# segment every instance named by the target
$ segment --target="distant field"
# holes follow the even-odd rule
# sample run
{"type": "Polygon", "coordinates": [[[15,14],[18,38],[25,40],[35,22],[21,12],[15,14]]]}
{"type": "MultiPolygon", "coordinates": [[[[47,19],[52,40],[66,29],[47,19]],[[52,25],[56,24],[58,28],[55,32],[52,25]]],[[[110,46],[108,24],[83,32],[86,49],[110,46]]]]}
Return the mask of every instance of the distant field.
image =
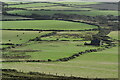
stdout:
{"type": "Polygon", "coordinates": [[[91,40],[93,34],[94,35],[98,33],[98,31],[80,31],[76,32],[72,31],[68,32],[70,31],[67,32],[67,31],[64,32],[57,32],[57,34],[55,35],[50,36],[41,38],[43,40],[72,40],[70,41],[77,40],[87,40],[85,41],[91,40]]]}
{"type": "Polygon", "coordinates": [[[47,10],[93,10],[90,8],[77,8],[73,7],[61,6],[55,6],[43,7],[38,7],[40,6],[36,7],[27,8],[25,9],[36,10],[44,10],[42,9],[47,10]]]}
{"type": "Polygon", "coordinates": [[[11,46],[9,45],[0,45],[0,48],[5,48],[11,46]]]}
{"type": "MultiPolygon", "coordinates": [[[[110,49],[100,52],[96,52],[83,55],[73,60],[66,62],[59,62],[51,63],[53,62],[47,63],[25,63],[27,62],[23,63],[24,62],[20,63],[3,63],[3,68],[17,69],[18,70],[26,72],[31,72],[29,71],[38,72],[42,72],[54,74],[58,73],[58,75],[63,75],[65,74],[67,76],[71,76],[71,74],[74,76],[86,77],[93,78],[118,78],[118,49],[119,48],[115,47],[111,49],[110,49]]],[[[66,46],[65,48],[68,47],[70,46],[66,46]]],[[[70,48],[69,50],[71,50],[70,48]]],[[[49,53],[48,55],[50,55],[49,53]]]]}
{"type": "Polygon", "coordinates": [[[32,19],[30,18],[23,17],[17,16],[12,16],[2,15],[2,19],[4,20],[5,19],[9,20],[8,19],[12,20],[11,19],[13,20],[14,19],[32,19]]]}
{"type": "Polygon", "coordinates": [[[44,3],[33,3],[31,4],[24,4],[12,5],[11,5],[7,7],[14,8],[12,7],[17,8],[22,8],[35,7],[39,7],[48,6],[52,6],[57,4],[44,3]]]}
{"type": "Polygon", "coordinates": [[[7,2],[9,1],[5,2],[6,3],[9,5],[17,4],[15,5],[22,3],[29,3],[27,2],[11,2],[13,1],[9,2],[11,1],[7,2]]]}
{"type": "Polygon", "coordinates": [[[83,5],[96,4],[100,4],[100,2],[58,2],[60,3],[69,5],[74,6],[79,5],[83,5]]]}
{"type": "Polygon", "coordinates": [[[15,31],[3,30],[2,33],[2,43],[8,43],[19,44],[24,43],[30,40],[31,39],[35,39],[33,38],[38,37],[44,34],[51,33],[49,31],[47,32],[48,31],[39,33],[39,31],[15,31]],[[18,37],[17,38],[17,36],[18,36],[18,37]]]}
{"type": "MultiPolygon", "coordinates": [[[[14,4],[19,3],[16,5],[9,5],[8,7],[22,8],[33,7],[42,7],[47,6],[60,5],[69,6],[73,6],[74,8],[74,6],[83,5],[98,4],[100,4],[100,2],[58,2],[44,3],[38,3],[40,2],[36,3],[31,3],[27,2],[30,4],[25,5],[27,4],[21,4],[18,2],[7,2],[7,4],[14,4]],[[65,4],[66,5],[64,5],[64,4],[65,4]]],[[[21,2],[23,3],[28,3],[26,2],[21,2]]]]}
{"type": "Polygon", "coordinates": [[[83,23],[77,23],[65,21],[51,20],[32,20],[34,21],[31,20],[29,21],[3,21],[3,27],[1,28],[6,29],[32,29],[47,30],[79,30],[92,29],[97,28],[97,26],[85,24],[83,23]]]}
{"type": "Polygon", "coordinates": [[[114,39],[118,39],[116,40],[120,39],[120,36],[118,35],[119,33],[119,31],[113,31],[111,32],[107,35],[113,38],[114,39]]]}
{"type": "Polygon", "coordinates": [[[13,14],[26,15],[39,14],[37,15],[53,15],[57,13],[68,14],[72,14],[85,15],[92,16],[105,15],[116,15],[117,16],[118,15],[118,11],[112,11],[106,10],[108,11],[99,10],[85,11],[32,11],[20,10],[16,10],[14,11],[7,11],[8,13],[13,14]],[[50,14],[48,14],[48,13],[49,13],[50,14]]]}

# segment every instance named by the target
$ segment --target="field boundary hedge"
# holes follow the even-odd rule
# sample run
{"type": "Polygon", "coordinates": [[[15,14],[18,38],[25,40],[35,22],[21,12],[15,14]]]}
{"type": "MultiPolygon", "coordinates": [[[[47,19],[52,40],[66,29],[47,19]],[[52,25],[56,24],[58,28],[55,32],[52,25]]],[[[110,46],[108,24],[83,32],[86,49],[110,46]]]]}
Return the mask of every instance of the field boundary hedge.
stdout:
{"type": "Polygon", "coordinates": [[[91,49],[83,51],[77,53],[72,55],[72,56],[61,58],[54,60],[49,59],[47,60],[5,60],[1,62],[57,62],[61,61],[61,62],[65,61],[69,61],[70,60],[75,59],[75,58],[87,53],[95,52],[102,51],[108,49],[109,49],[116,46],[116,45],[107,46],[109,45],[102,47],[104,48],[91,49]]]}
{"type": "Polygon", "coordinates": [[[98,29],[96,28],[92,29],[88,29],[84,30],[51,30],[53,29],[49,30],[45,30],[35,29],[0,29],[1,30],[8,30],[21,31],[59,31],[57,32],[62,31],[98,31],[98,29]]]}
{"type": "Polygon", "coordinates": [[[47,73],[33,72],[27,72],[27,73],[20,71],[19,72],[15,69],[0,69],[2,72],[2,76],[3,74],[2,79],[3,80],[14,80],[12,79],[17,80],[119,80],[117,78],[111,79],[104,78],[106,79],[102,78],[88,78],[90,77],[84,78],[80,77],[76,77],[71,74],[71,76],[66,76],[64,73],[63,76],[60,76],[59,73],[51,74],[50,71],[47,75],[47,73]]]}

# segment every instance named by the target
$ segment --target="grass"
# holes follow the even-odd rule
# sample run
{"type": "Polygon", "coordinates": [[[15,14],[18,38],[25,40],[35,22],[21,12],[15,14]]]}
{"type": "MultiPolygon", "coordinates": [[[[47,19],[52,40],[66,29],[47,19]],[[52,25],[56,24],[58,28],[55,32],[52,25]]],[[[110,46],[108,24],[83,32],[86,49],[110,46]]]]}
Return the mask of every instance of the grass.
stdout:
{"type": "MultiPolygon", "coordinates": [[[[96,4],[101,4],[98,2],[57,2],[55,3],[59,3],[61,4],[48,3],[38,3],[26,4],[28,5],[24,4],[12,5],[10,5],[7,7],[14,8],[12,7],[17,8],[29,8],[29,7],[33,8],[38,7],[51,6],[57,5],[60,6],[62,4],[67,4],[69,6],[74,6],[83,5],[96,4]]],[[[8,2],[8,4],[16,4],[14,3],[10,2],[12,3],[8,2]]],[[[63,5],[63,7],[64,7],[64,6],[63,5]]]]}
{"type": "Polygon", "coordinates": [[[73,6],[80,5],[85,5],[96,4],[100,4],[100,2],[58,2],[60,3],[69,5],[73,6]]]}
{"type": "Polygon", "coordinates": [[[98,33],[98,31],[75,31],[77,32],[73,31],[66,31],[62,32],[57,32],[57,34],[52,36],[40,38],[43,40],[58,40],[56,39],[61,40],[72,40],[70,41],[75,40],[89,40],[93,37],[91,36],[94,35],[98,33]]]}
{"type": "Polygon", "coordinates": [[[97,28],[97,26],[85,24],[83,23],[77,23],[65,21],[51,20],[32,20],[34,21],[31,20],[29,21],[3,21],[2,28],[5,29],[32,29],[47,30],[79,30],[92,29],[97,28]]]}
{"type": "Polygon", "coordinates": [[[83,55],[73,60],[67,62],[47,63],[3,63],[3,68],[18,69],[16,70],[27,72],[31,72],[29,71],[36,72],[42,72],[54,74],[58,73],[58,75],[63,75],[65,74],[67,76],[71,76],[71,74],[74,76],[86,77],[93,78],[118,78],[118,49],[119,48],[115,47],[111,49],[110,49],[100,52],[96,52],[83,55]],[[26,67],[28,68],[25,68],[26,67]]]}
{"type": "Polygon", "coordinates": [[[118,41],[119,37],[119,34],[118,36],[119,32],[120,31],[113,31],[111,32],[107,35],[113,38],[113,39],[117,39],[118,41]]]}
{"type": "Polygon", "coordinates": [[[57,4],[44,3],[33,3],[31,4],[25,4],[13,5],[8,6],[8,7],[13,8],[24,8],[35,7],[39,7],[48,6],[52,6],[57,4]]]}
{"type": "Polygon", "coordinates": [[[34,39],[36,37],[40,36],[44,34],[51,33],[49,31],[47,32],[43,32],[39,33],[39,31],[15,31],[3,30],[2,33],[2,43],[8,43],[19,44],[24,43],[30,40],[30,39],[34,39]],[[17,36],[18,34],[18,38],[17,36]],[[24,34],[23,35],[23,33],[24,33],[24,34]],[[23,40],[20,40],[21,39],[23,40]],[[9,40],[10,40],[10,41],[9,42],[9,40]]]}
{"type": "Polygon", "coordinates": [[[85,11],[32,11],[20,10],[16,10],[14,11],[7,11],[8,13],[13,14],[26,15],[39,14],[37,15],[53,15],[57,13],[68,14],[72,14],[85,15],[92,16],[105,15],[112,15],[117,16],[118,15],[118,11],[108,11],[110,10],[107,11],[99,10],[85,11]],[[48,14],[48,13],[49,13],[50,14],[48,14]]]}
{"type": "Polygon", "coordinates": [[[27,55],[31,55],[31,58],[29,59],[36,59],[45,60],[50,59],[55,60],[60,58],[67,57],[71,56],[71,55],[79,52],[82,51],[92,48],[93,49],[98,47],[86,46],[84,46],[84,44],[85,43],[78,41],[80,42],[71,42],[73,41],[69,42],[59,41],[54,42],[56,41],[52,42],[46,41],[42,41],[40,42],[36,42],[33,44],[32,42],[31,45],[28,45],[26,46],[13,49],[11,50],[23,50],[21,51],[26,50],[41,50],[38,52],[26,52],[27,55]],[[83,46],[76,46],[78,45],[83,45],[83,46]]]}
{"type": "MultiPolygon", "coordinates": [[[[71,74],[74,76],[78,77],[99,78],[118,78],[118,47],[112,47],[114,48],[103,50],[105,51],[97,52],[87,53],[67,62],[50,62],[42,63],[44,62],[39,63],[35,62],[11,62],[2,63],[2,68],[5,69],[17,69],[18,71],[29,72],[41,72],[53,74],[59,73],[57,74],[60,75],[71,76],[71,74]]],[[[5,54],[12,55],[16,54],[18,55],[30,55],[31,57],[26,59],[35,59],[44,60],[51,59],[53,60],[61,58],[70,56],[81,51],[83,51],[89,49],[94,49],[99,47],[91,46],[85,46],[84,43],[86,41],[32,41],[27,45],[18,47],[10,49],[10,50],[5,52],[5,54]],[[35,52],[24,52],[24,54],[23,53],[24,50],[39,50],[35,52]],[[20,52],[14,52],[15,50],[18,51],[22,51],[20,52]]],[[[97,26],[90,25],[81,23],[70,22],[66,21],[50,20],[32,20],[28,21],[3,21],[3,27],[0,29],[30,29],[49,30],[81,30],[97,28],[97,26]]],[[[6,30],[2,30],[2,35],[3,35],[1,43],[10,43],[19,44],[27,42],[29,40],[42,35],[46,34],[51,32],[43,32],[39,33],[38,31],[18,31],[6,30]],[[16,36],[19,35],[18,37],[16,36]]],[[[27,15],[35,14],[44,15],[54,15],[55,13],[72,14],[86,15],[90,16],[107,15],[118,15],[118,11],[104,11],[100,10],[84,11],[30,11],[20,10],[17,10],[13,11],[9,11],[7,12],[12,14],[27,15]]],[[[82,32],[57,32],[57,36],[55,36],[45,37],[41,39],[52,40],[54,40],[59,37],[58,34],[60,35],[67,34],[77,34],[81,35],[92,34],[89,32],[82,32]]],[[[34,9],[38,8],[42,6],[53,6],[53,4],[44,4],[38,5],[41,3],[34,3],[36,4],[20,5],[11,5],[11,7],[26,8],[34,9]],[[33,6],[32,7],[32,8],[29,7],[33,6]]],[[[117,31],[114,31],[107,35],[115,39],[118,39],[117,31]]],[[[76,3],[72,2],[70,3],[64,3],[75,6],[80,5],[88,5],[91,3],[76,3]]],[[[76,39],[67,37],[69,38],[62,37],[61,40],[67,40],[67,39],[71,40],[76,39]]],[[[63,7],[59,6],[60,7],[56,7],[56,8],[69,9],[74,9],[72,8],[63,7]]],[[[43,7],[40,9],[50,9],[47,7],[43,7]]],[[[55,7],[50,7],[50,8],[55,10],[55,8],[55,7]]],[[[5,45],[1,47],[0,48],[5,47],[9,45],[5,45]]],[[[93,3],[90,4],[98,4],[97,2],[93,3]]],[[[81,39],[82,38],[75,38],[77,39],[81,39]]],[[[21,58],[16,58],[19,59],[21,58]]]]}
{"type": "Polygon", "coordinates": [[[9,45],[0,45],[0,48],[5,48],[11,46],[9,45]]]}
{"type": "Polygon", "coordinates": [[[2,15],[2,19],[32,19],[30,18],[23,17],[17,16],[12,16],[2,15]]]}
{"type": "Polygon", "coordinates": [[[26,9],[39,10],[43,9],[46,10],[91,10],[93,9],[87,8],[77,8],[73,7],[61,6],[53,6],[45,7],[41,7],[37,6],[39,7],[34,7],[28,8],[26,9]]]}

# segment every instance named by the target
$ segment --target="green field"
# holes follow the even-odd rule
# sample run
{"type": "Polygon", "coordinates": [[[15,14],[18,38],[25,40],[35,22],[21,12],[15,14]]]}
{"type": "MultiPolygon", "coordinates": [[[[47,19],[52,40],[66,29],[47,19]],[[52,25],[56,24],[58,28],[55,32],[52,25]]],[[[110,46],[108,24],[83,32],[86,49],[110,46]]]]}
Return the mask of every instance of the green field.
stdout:
{"type": "MultiPolygon", "coordinates": [[[[16,5],[22,3],[20,2],[11,2],[13,1],[10,2],[6,1],[5,3],[9,5],[14,5],[12,4],[16,5]]],[[[27,2],[21,2],[24,3],[29,3],[27,2]]]]}
{"type": "MultiPolygon", "coordinates": [[[[3,63],[3,68],[13,69],[17,69],[19,71],[28,72],[32,71],[33,72],[43,72],[48,74],[50,71],[50,73],[56,75],[54,74],[58,73],[58,75],[62,75],[71,76],[71,74],[74,76],[81,77],[96,78],[117,78],[118,76],[118,47],[112,47],[114,48],[104,50],[104,51],[99,52],[95,52],[82,55],[75,59],[71,60],[67,62],[57,62],[35,63],[34,62],[30,63],[25,62],[19,63],[3,63]],[[28,68],[23,68],[26,67],[28,68]]],[[[76,42],[70,41],[65,42],[63,41],[50,42],[48,41],[43,41],[39,42],[35,42],[31,43],[31,45],[26,46],[13,49],[11,50],[40,50],[40,52],[27,53],[27,52],[24,54],[33,56],[29,59],[45,59],[47,60],[48,58],[53,60],[57,58],[64,57],[62,56],[66,57],[71,55],[80,51],[85,51],[83,50],[94,48],[98,48],[96,47],[88,46],[84,46],[83,43],[83,41],[74,41],[76,42]],[[75,46],[77,45],[82,45],[80,46],[75,46]]],[[[65,33],[69,33],[71,32],[61,32],[61,34],[65,33]]],[[[111,35],[118,32],[112,32],[111,35]]],[[[71,33],[72,35],[73,33],[73,32],[71,33]]],[[[11,53],[6,53],[9,54],[11,53]]],[[[78,33],[77,31],[76,33],[78,33]]]]}
{"type": "Polygon", "coordinates": [[[5,19],[9,20],[10,18],[10,20],[23,19],[33,19],[31,18],[22,17],[18,16],[14,16],[2,15],[2,17],[3,21],[5,19]]]}
{"type": "Polygon", "coordinates": [[[31,7],[26,9],[35,10],[44,10],[42,9],[47,10],[93,10],[90,8],[77,8],[73,7],[61,6],[53,6],[45,7],[41,7],[37,6],[39,7],[31,7]]]}
{"type": "Polygon", "coordinates": [[[47,63],[3,63],[3,68],[17,69],[17,70],[25,72],[31,72],[29,71],[38,72],[42,72],[54,74],[59,73],[57,74],[62,75],[66,74],[66,76],[71,76],[71,74],[75,76],[85,77],[94,78],[117,78],[118,76],[118,49],[119,48],[115,47],[114,48],[100,52],[91,53],[83,55],[73,60],[67,62],[47,63]],[[26,67],[28,68],[25,68],[26,67]]]}
{"type": "MultiPolygon", "coordinates": [[[[9,72],[7,75],[7,72],[2,72],[5,73],[3,76],[9,78],[13,76],[19,78],[17,75],[24,77],[25,76],[34,77],[38,77],[38,73],[37,75],[30,75],[26,73],[28,72],[38,72],[47,74],[51,74],[61,76],[71,76],[87,78],[118,78],[118,55],[119,37],[118,35],[119,31],[111,31],[107,36],[99,35],[95,35],[99,32],[98,30],[98,26],[94,26],[98,25],[102,28],[108,28],[110,24],[110,28],[113,29],[113,26],[117,20],[116,21],[116,16],[118,16],[118,12],[115,8],[115,6],[114,5],[112,10],[112,8],[108,8],[102,9],[106,4],[110,6],[116,4],[116,3],[89,2],[48,2],[50,3],[40,2],[36,3],[26,2],[20,3],[22,2],[7,2],[8,6],[3,7],[3,20],[5,21],[0,21],[2,25],[0,32],[2,32],[2,36],[0,36],[1,40],[0,41],[0,50],[2,53],[2,59],[0,58],[2,62],[2,69],[15,69],[19,71],[19,73],[9,72]],[[95,43],[101,44],[103,41],[103,45],[97,46],[93,45],[91,40],[95,41],[95,43]],[[96,38],[94,39],[93,35],[99,39],[101,39],[100,42],[96,38]],[[84,23],[78,22],[73,22],[75,21],[79,21],[86,22],[84,23]],[[102,19],[108,20],[104,23],[102,19]],[[86,23],[91,23],[95,25],[85,24],[86,23]],[[26,19],[35,19],[33,20],[24,20],[26,19]],[[86,15],[87,16],[82,16],[82,15],[86,15]],[[42,19],[43,20],[38,20],[38,19],[42,19]],[[46,20],[46,19],[50,19],[51,20],[46,20]],[[55,19],[59,19],[60,20],[55,20],[55,19]],[[21,73],[21,72],[25,72],[25,73],[21,73]],[[64,15],[59,15],[62,14],[64,15]],[[20,20],[15,20],[18,19],[20,20]],[[110,39],[105,39],[108,38],[110,39]]],[[[48,76],[44,76],[45,78],[47,77],[48,79],[48,76]]],[[[106,33],[104,30],[102,32],[106,33]]],[[[116,24],[115,27],[116,29],[116,24]]]]}
{"type": "Polygon", "coordinates": [[[48,31],[44,32],[44,31],[39,33],[39,31],[15,31],[3,30],[2,33],[2,43],[8,43],[19,44],[24,43],[30,40],[31,39],[33,39],[40,36],[51,32],[51,31],[46,32],[48,31]],[[18,38],[17,36],[18,34],[18,38]],[[10,40],[10,41],[9,42],[9,40],[10,40]]]}
{"type": "MultiPolygon", "coordinates": [[[[25,3],[24,5],[25,1],[23,4],[20,4],[20,3],[16,5],[10,5],[7,7],[12,8],[19,8],[32,9],[32,10],[37,9],[43,9],[56,10],[90,10],[92,9],[84,8],[77,8],[76,6],[86,5],[95,4],[102,4],[99,2],[59,2],[53,3],[55,2],[47,3],[30,3],[26,5],[25,3]]],[[[12,3],[7,3],[10,4],[16,4],[14,3],[10,2],[12,3]]]]}
{"type": "Polygon", "coordinates": [[[100,4],[100,2],[60,2],[58,3],[65,4],[72,6],[75,6],[78,5],[76,6],[81,5],[85,5],[96,4],[100,4]]]}
{"type": "Polygon", "coordinates": [[[2,28],[5,29],[32,29],[47,30],[79,30],[92,29],[97,28],[97,26],[85,24],[83,23],[77,23],[65,21],[51,20],[33,20],[35,21],[29,20],[31,21],[3,21],[3,25],[2,28]]]}
{"type": "Polygon", "coordinates": [[[119,33],[119,31],[113,31],[109,34],[107,35],[113,38],[114,39],[118,39],[116,40],[120,39],[120,36],[118,35],[119,33]]]}
{"type": "Polygon", "coordinates": [[[98,31],[65,31],[63,32],[57,32],[57,34],[55,35],[50,36],[41,38],[43,40],[72,40],[70,41],[77,40],[86,40],[87,41],[92,39],[92,35],[94,35],[98,33],[98,31]]]}
{"type": "Polygon", "coordinates": [[[62,41],[58,41],[54,42],[56,41],[52,42],[46,41],[43,41],[39,42],[34,42],[26,46],[12,49],[13,51],[16,50],[20,50],[18,51],[22,50],[20,51],[27,50],[40,50],[36,52],[26,52],[27,55],[31,55],[31,58],[29,59],[45,60],[50,59],[55,60],[57,59],[71,56],[76,53],[87,50],[88,49],[95,49],[98,47],[90,46],[84,46],[84,43],[79,41],[75,42],[77,41],[73,42],[72,41],[70,42],[71,41],[68,42],[64,41],[66,42],[62,41]],[[76,46],[78,45],[83,45],[81,46],[76,46]]]}
{"type": "Polygon", "coordinates": [[[91,16],[104,15],[118,15],[118,11],[108,11],[110,10],[107,11],[99,10],[85,11],[32,11],[20,10],[16,10],[14,11],[7,11],[8,13],[13,14],[26,15],[39,14],[37,15],[52,15],[57,13],[68,14],[72,14],[85,15],[91,16]],[[49,13],[50,14],[48,14],[48,13],[49,13]]]}
{"type": "Polygon", "coordinates": [[[38,7],[51,6],[55,5],[57,4],[44,3],[33,3],[31,4],[25,4],[13,5],[8,6],[8,7],[13,8],[13,7],[16,8],[25,8],[34,7],[38,7]]]}

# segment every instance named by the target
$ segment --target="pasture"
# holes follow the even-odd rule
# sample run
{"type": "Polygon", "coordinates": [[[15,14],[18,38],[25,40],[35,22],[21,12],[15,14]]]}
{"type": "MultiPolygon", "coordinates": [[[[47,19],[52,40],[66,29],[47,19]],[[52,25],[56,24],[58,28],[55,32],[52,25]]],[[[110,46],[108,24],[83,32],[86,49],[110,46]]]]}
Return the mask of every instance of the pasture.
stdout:
{"type": "MultiPolygon", "coordinates": [[[[109,8],[111,9],[105,8],[104,10],[100,10],[98,9],[102,9],[101,5],[105,5],[105,3],[93,2],[90,3],[86,2],[54,2],[44,3],[46,2],[40,3],[35,3],[27,2],[19,3],[13,2],[15,3],[10,3],[6,2],[9,4],[5,6],[4,19],[7,19],[7,21],[1,21],[0,22],[2,22],[2,26],[0,32],[2,32],[2,36],[0,36],[1,40],[0,41],[0,49],[2,52],[2,69],[15,69],[19,71],[20,72],[25,72],[27,76],[26,72],[37,72],[62,76],[71,76],[87,78],[118,78],[118,46],[120,45],[116,44],[119,42],[118,33],[120,31],[113,31],[109,33],[106,37],[108,36],[112,38],[112,39],[109,40],[107,39],[110,44],[108,46],[104,41],[103,45],[97,46],[93,45],[90,45],[93,39],[93,35],[95,35],[99,32],[98,30],[98,26],[94,26],[102,22],[102,27],[106,26],[109,27],[107,23],[103,23],[101,19],[103,19],[103,17],[107,20],[109,20],[105,18],[109,18],[111,21],[111,26],[114,21],[118,15],[118,11],[114,9],[109,8]],[[59,14],[59,13],[64,15],[61,16],[65,16],[65,19],[60,17],[61,15],[56,16],[55,19],[54,18],[55,14],[59,14]],[[86,23],[76,22],[74,21],[80,21],[80,20],[84,22],[85,21],[86,23]],[[52,17],[48,20],[43,20],[47,18],[45,17],[52,17]],[[70,17],[72,16],[67,14],[74,14],[75,17],[70,17]],[[76,15],[83,15],[82,19],[78,16],[76,15]],[[59,60],[62,59],[66,58],[70,60],[59,60]],[[31,18],[35,20],[24,20],[27,19],[31,19],[31,18]],[[91,24],[89,23],[94,23],[95,21],[95,24],[89,25],[91,24]],[[94,7],[98,4],[97,8],[94,7]],[[112,44],[111,40],[115,43],[112,44]],[[97,48],[101,49],[103,50],[97,50],[99,49],[97,48]],[[31,15],[33,16],[35,17],[31,17],[31,15]],[[42,18],[40,17],[44,17],[44,19],[42,18]],[[70,59],[71,57],[72,55],[72,59],[70,59]],[[88,22],[89,24],[86,24],[88,22]],[[15,19],[20,19],[18,20],[15,19]],[[90,19],[91,21],[88,20],[90,19]],[[72,21],[69,20],[74,20],[72,21]],[[87,45],[84,44],[86,43],[87,45]]],[[[8,74],[16,74],[11,72],[8,74]]],[[[101,38],[100,43],[102,43],[102,39],[101,38]]],[[[20,75],[25,75],[21,73],[20,73],[20,75]]],[[[102,38],[101,36],[96,36],[102,38]]]]}
{"type": "Polygon", "coordinates": [[[104,15],[118,15],[118,11],[114,11],[106,10],[108,11],[103,10],[99,10],[85,11],[43,11],[45,10],[41,11],[32,11],[20,10],[16,10],[14,11],[6,11],[10,14],[14,14],[23,15],[30,15],[35,14],[42,15],[53,15],[59,13],[60,13],[64,14],[62,13],[67,14],[73,14],[84,15],[91,16],[104,15]],[[48,14],[48,13],[49,13],[50,14],[48,14]]]}
{"type": "Polygon", "coordinates": [[[55,74],[58,73],[58,75],[63,75],[65,74],[67,76],[71,76],[71,74],[74,76],[93,78],[117,78],[118,76],[118,49],[119,48],[115,47],[114,48],[100,52],[89,53],[81,56],[73,60],[66,62],[57,62],[41,63],[32,63],[34,62],[30,63],[25,62],[23,63],[24,62],[18,63],[3,63],[3,68],[17,69],[17,70],[25,72],[31,72],[29,71],[36,72],[44,72],[48,74],[50,72],[51,74],[55,74]],[[25,68],[26,67],[28,68],[25,68]]]}
{"type": "Polygon", "coordinates": [[[69,10],[73,10],[71,11],[79,10],[77,11],[81,10],[85,10],[83,11],[88,10],[93,10],[90,8],[78,8],[65,6],[61,6],[57,5],[59,6],[55,6],[43,7],[38,7],[40,6],[36,7],[30,7],[29,9],[29,7],[25,9],[32,10],[62,10],[60,11],[64,10],[68,11],[69,10]]]}
{"type": "Polygon", "coordinates": [[[99,2],[60,2],[58,3],[65,4],[72,6],[77,6],[75,5],[79,6],[77,5],[81,6],[79,5],[84,5],[97,4],[102,4],[99,2]]]}
{"type": "Polygon", "coordinates": [[[2,20],[7,20],[5,19],[9,20],[13,20],[20,19],[18,20],[23,19],[33,19],[31,18],[22,17],[18,16],[14,16],[2,15],[2,20]]]}
{"type": "Polygon", "coordinates": [[[57,4],[44,3],[32,3],[30,4],[25,5],[27,4],[25,4],[13,5],[8,6],[8,7],[13,8],[25,8],[36,7],[40,7],[49,6],[53,6],[57,4]]]}
{"type": "Polygon", "coordinates": [[[120,40],[120,36],[118,35],[119,33],[119,31],[113,31],[109,34],[107,35],[113,38],[113,39],[120,40]]]}
{"type": "MultiPolygon", "coordinates": [[[[112,47],[114,48],[107,49],[103,51],[99,52],[94,52],[86,54],[84,54],[72,60],[65,62],[50,62],[42,63],[44,62],[39,63],[35,62],[21,62],[3,63],[3,69],[15,69],[19,71],[28,72],[43,72],[47,74],[50,74],[48,73],[55,75],[56,73],[59,75],[72,76],[88,78],[117,78],[118,72],[118,47],[112,47]],[[23,68],[26,67],[28,68],[23,68]]],[[[52,60],[57,59],[62,57],[66,57],[79,52],[79,51],[83,51],[89,49],[94,49],[99,47],[91,46],[85,46],[83,43],[87,41],[39,41],[35,42],[33,41],[28,44],[30,45],[25,46],[17,47],[13,49],[9,50],[11,51],[15,51],[36,50],[40,50],[37,52],[25,52],[24,54],[21,52],[15,53],[13,54],[17,54],[20,53],[24,55],[28,55],[32,57],[29,58],[23,58],[26,59],[45,59],[43,60],[52,59],[52,60]],[[77,46],[78,45],[80,46],[77,46]]],[[[80,32],[60,32],[57,34],[76,34],[74,33],[78,34],[80,32]]],[[[11,52],[7,52],[4,54],[12,54],[11,52]]],[[[112,32],[111,35],[115,33],[116,32],[112,32]]]]}
{"type": "Polygon", "coordinates": [[[45,31],[47,32],[42,31],[44,32],[34,31],[14,31],[10,30],[12,31],[6,30],[2,30],[2,43],[8,43],[19,44],[27,42],[31,39],[33,39],[42,35],[47,34],[52,32],[50,31],[45,31]]]}
{"type": "Polygon", "coordinates": [[[65,31],[63,32],[57,32],[57,34],[55,35],[44,37],[40,38],[43,40],[71,40],[72,41],[76,40],[80,40],[83,41],[81,40],[85,41],[84,40],[88,41],[92,39],[92,35],[94,35],[98,33],[98,31],[65,31]]]}
{"type": "MultiPolygon", "coordinates": [[[[27,51],[32,51],[30,50],[34,51],[33,50],[37,52],[25,52],[26,54],[31,56],[30,59],[37,60],[49,60],[47,59],[55,60],[57,59],[71,56],[76,53],[87,50],[88,49],[96,49],[97,47],[88,46],[84,46],[84,43],[79,41],[73,41],[75,42],[69,41],[52,41],[54,42],[50,41],[51,42],[47,41],[42,41],[38,42],[34,42],[26,46],[14,48],[15,49],[10,49],[13,51],[17,51],[15,52],[20,51],[18,52],[27,51]],[[79,45],[81,46],[76,46],[79,45]]],[[[9,52],[8,54],[10,54],[9,52]]]]}
{"type": "Polygon", "coordinates": [[[97,28],[97,26],[85,24],[83,23],[77,23],[66,21],[52,20],[32,20],[34,21],[31,20],[29,21],[3,21],[2,28],[5,29],[32,29],[47,30],[79,30],[92,29],[97,28]]]}

